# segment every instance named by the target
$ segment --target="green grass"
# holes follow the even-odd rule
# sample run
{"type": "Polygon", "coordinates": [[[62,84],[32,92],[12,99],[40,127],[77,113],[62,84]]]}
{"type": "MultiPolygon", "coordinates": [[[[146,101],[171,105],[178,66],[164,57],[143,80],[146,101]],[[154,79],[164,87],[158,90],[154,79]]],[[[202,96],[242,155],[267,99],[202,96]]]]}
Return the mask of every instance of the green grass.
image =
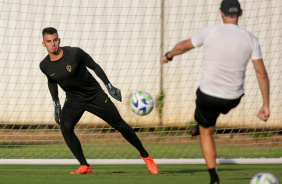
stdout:
{"type": "MultiPolygon", "coordinates": [[[[8,159],[11,158],[15,159],[18,158],[46,158],[51,159],[70,158],[74,158],[71,152],[67,147],[65,143],[57,143],[50,145],[22,145],[20,144],[10,145],[7,148],[4,144],[0,149],[0,158],[8,159]]],[[[282,147],[277,146],[271,147],[263,145],[256,145],[256,147],[248,145],[244,146],[232,145],[227,145],[217,144],[217,152],[218,158],[238,158],[242,157],[247,158],[258,158],[262,157],[269,158],[277,158],[282,157],[282,147]]],[[[165,144],[157,143],[144,143],[145,147],[154,158],[202,158],[201,148],[199,142],[195,141],[194,142],[182,144],[182,143],[165,144]]],[[[86,158],[101,158],[112,159],[125,158],[132,159],[139,158],[139,155],[136,149],[131,145],[127,143],[123,144],[101,144],[97,143],[95,144],[83,144],[83,148],[86,158]]]]}
{"type": "MultiPolygon", "coordinates": [[[[151,175],[148,171],[145,165],[116,165],[112,166],[106,165],[92,165],[93,174],[89,175],[70,175],[69,172],[77,169],[77,166],[67,165],[64,166],[60,165],[0,165],[0,183],[9,184],[63,184],[61,183],[68,184],[111,184],[136,184],[140,183],[153,184],[177,184],[188,183],[205,184],[209,183],[209,176],[205,165],[159,165],[159,175],[151,175]]],[[[248,184],[253,176],[258,173],[263,171],[272,173],[282,182],[282,165],[218,165],[219,176],[222,184],[248,184]]]]}

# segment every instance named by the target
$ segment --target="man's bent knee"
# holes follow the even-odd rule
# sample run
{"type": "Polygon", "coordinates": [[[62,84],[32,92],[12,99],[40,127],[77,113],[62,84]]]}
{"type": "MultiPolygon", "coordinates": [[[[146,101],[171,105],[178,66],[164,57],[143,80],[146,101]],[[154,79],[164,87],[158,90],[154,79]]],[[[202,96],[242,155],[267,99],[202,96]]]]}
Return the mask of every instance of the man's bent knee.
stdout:
{"type": "Polygon", "coordinates": [[[72,134],[74,130],[74,127],[66,125],[67,124],[61,124],[61,131],[64,136],[67,135],[72,134]]]}

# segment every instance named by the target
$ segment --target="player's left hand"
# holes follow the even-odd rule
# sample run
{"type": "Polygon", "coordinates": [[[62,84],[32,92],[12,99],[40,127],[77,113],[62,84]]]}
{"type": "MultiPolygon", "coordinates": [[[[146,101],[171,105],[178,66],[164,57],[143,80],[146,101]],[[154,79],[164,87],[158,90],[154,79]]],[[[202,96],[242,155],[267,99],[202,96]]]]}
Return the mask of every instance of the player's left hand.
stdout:
{"type": "Polygon", "coordinates": [[[106,84],[106,86],[110,95],[114,98],[119,101],[122,101],[121,91],[117,88],[116,88],[113,86],[112,85],[110,82],[107,86],[106,84]]]}
{"type": "Polygon", "coordinates": [[[168,60],[166,56],[165,55],[161,57],[161,63],[164,63],[162,64],[167,63],[168,63],[168,60]]]}
{"type": "Polygon", "coordinates": [[[264,121],[267,121],[270,115],[269,108],[265,106],[262,106],[258,112],[257,114],[258,118],[264,121]]]}

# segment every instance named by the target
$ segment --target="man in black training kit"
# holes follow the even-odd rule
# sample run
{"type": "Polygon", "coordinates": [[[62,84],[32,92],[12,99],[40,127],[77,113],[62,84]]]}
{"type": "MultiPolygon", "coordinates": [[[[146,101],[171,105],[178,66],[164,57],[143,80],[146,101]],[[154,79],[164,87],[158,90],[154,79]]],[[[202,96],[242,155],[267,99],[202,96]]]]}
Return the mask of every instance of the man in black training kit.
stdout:
{"type": "Polygon", "coordinates": [[[79,48],[71,47],[60,47],[60,41],[56,28],[48,27],[42,30],[43,40],[42,45],[47,48],[48,55],[41,61],[40,66],[41,71],[48,77],[48,85],[53,101],[55,109],[55,120],[60,125],[62,134],[66,143],[74,155],[81,165],[77,171],[69,173],[72,174],[92,174],[91,166],[87,162],[84,156],[79,139],[77,137],[74,133],[74,128],[85,111],[87,111],[99,117],[121,133],[125,139],[133,145],[140,153],[140,155],[145,162],[149,170],[153,174],[158,174],[158,170],[153,160],[145,149],[132,128],[123,120],[115,106],[96,80],[87,69],[88,68],[92,69],[103,82],[105,84],[110,95],[118,101],[122,101],[121,91],[113,86],[102,69],[86,52],[79,48]],[[58,96],[58,84],[66,93],[66,97],[64,105],[61,111],[61,108],[58,96]]]}

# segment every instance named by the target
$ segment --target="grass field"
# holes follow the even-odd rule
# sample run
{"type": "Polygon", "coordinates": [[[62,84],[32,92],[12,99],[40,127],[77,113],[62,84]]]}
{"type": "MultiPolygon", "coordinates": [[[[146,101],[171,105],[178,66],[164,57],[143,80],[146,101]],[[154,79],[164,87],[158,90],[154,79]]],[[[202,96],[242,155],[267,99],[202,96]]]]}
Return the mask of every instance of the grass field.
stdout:
{"type": "MultiPolygon", "coordinates": [[[[45,145],[35,145],[24,144],[26,145],[16,144],[17,145],[10,144],[7,146],[2,144],[0,147],[0,158],[7,159],[16,159],[21,158],[30,159],[43,158],[50,159],[75,158],[71,152],[67,147],[65,143],[55,143],[57,144],[45,145]]],[[[278,158],[282,157],[282,147],[278,146],[269,147],[263,144],[254,146],[250,145],[241,146],[237,145],[231,145],[217,144],[217,154],[218,158],[258,158],[262,157],[269,158],[278,158]]],[[[146,143],[145,146],[146,148],[154,158],[202,158],[202,154],[199,142],[195,142],[188,144],[173,143],[169,144],[151,143],[146,143]]],[[[97,144],[83,144],[83,148],[86,158],[91,159],[105,158],[106,159],[117,159],[121,158],[134,159],[139,158],[138,151],[131,145],[127,143],[123,144],[101,144],[95,143],[97,144]]]]}
{"type": "MultiPolygon", "coordinates": [[[[112,166],[106,165],[93,165],[92,168],[93,173],[90,175],[70,175],[69,172],[77,169],[77,166],[69,165],[0,165],[0,183],[3,184],[81,184],[98,184],[133,184],[137,183],[156,184],[180,184],[184,183],[207,184],[209,183],[209,176],[205,165],[159,165],[159,175],[151,175],[148,171],[145,165],[116,165],[112,166]]],[[[248,184],[253,176],[261,171],[273,173],[281,183],[282,179],[282,165],[218,165],[219,175],[222,184],[248,184]]]]}

